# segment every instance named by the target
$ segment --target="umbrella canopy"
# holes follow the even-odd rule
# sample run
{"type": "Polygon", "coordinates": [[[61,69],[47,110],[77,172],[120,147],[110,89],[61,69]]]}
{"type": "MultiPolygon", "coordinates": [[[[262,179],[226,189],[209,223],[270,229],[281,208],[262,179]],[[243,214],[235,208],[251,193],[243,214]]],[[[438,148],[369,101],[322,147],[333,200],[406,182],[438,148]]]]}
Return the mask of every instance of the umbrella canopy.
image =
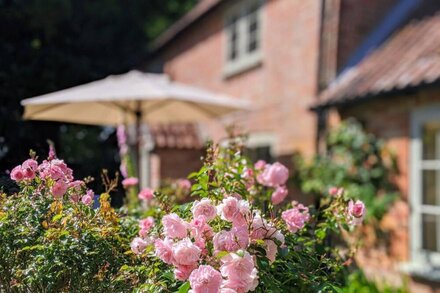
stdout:
{"type": "Polygon", "coordinates": [[[96,125],[116,125],[124,123],[128,124],[144,122],[150,123],[187,122],[200,122],[219,117],[235,111],[248,109],[249,105],[247,101],[218,94],[198,88],[171,81],[166,75],[145,73],[137,71],[131,71],[121,75],[113,75],[101,80],[36,97],[23,100],[22,104],[25,108],[24,119],[35,120],[44,120],[96,125]]]}

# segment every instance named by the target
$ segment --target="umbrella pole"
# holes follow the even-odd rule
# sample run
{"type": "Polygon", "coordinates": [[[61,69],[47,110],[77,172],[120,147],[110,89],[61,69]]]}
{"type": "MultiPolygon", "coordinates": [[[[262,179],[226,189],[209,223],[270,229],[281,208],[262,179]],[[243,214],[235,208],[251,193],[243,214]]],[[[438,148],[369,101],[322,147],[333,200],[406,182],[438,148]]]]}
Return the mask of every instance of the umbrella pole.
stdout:
{"type": "Polygon", "coordinates": [[[137,176],[140,180],[142,178],[141,175],[141,126],[142,114],[140,110],[140,105],[139,103],[137,109],[135,113],[136,119],[136,162],[137,172],[137,176]]]}

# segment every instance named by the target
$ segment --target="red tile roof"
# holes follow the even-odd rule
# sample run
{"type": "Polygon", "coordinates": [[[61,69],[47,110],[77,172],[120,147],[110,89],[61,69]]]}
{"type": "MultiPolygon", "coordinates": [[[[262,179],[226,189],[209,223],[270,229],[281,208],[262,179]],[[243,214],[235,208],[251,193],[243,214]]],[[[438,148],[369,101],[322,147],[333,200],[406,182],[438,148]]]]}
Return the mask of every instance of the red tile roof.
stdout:
{"type": "Polygon", "coordinates": [[[157,51],[164,46],[173,39],[184,30],[195,22],[204,15],[223,1],[224,0],[201,0],[200,2],[181,18],[156,39],[153,45],[152,52],[157,51]]]}
{"type": "Polygon", "coordinates": [[[151,135],[153,139],[155,148],[166,148],[189,149],[201,149],[203,146],[199,133],[197,126],[194,124],[185,123],[181,124],[158,124],[150,125],[149,128],[151,135]]]}
{"type": "Polygon", "coordinates": [[[362,60],[359,64],[343,73],[320,95],[320,102],[311,108],[316,108],[342,104],[359,99],[375,96],[392,92],[398,92],[410,88],[432,84],[440,80],[440,13],[431,17],[409,24],[389,38],[385,43],[362,60]]]}

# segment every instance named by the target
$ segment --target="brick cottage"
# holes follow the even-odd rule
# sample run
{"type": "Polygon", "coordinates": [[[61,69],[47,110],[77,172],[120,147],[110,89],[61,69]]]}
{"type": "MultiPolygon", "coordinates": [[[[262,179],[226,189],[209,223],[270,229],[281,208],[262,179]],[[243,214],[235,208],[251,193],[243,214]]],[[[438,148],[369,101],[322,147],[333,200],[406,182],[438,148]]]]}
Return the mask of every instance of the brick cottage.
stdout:
{"type": "MultiPolygon", "coordinates": [[[[359,260],[368,273],[387,277],[391,281],[400,282],[402,274],[411,276],[411,288],[416,292],[434,292],[440,279],[440,271],[435,270],[440,260],[440,100],[440,16],[435,14],[440,8],[440,1],[430,0],[201,0],[194,8],[157,39],[151,57],[145,67],[148,71],[163,72],[175,80],[252,101],[254,106],[248,112],[227,116],[223,122],[236,124],[249,133],[249,148],[252,158],[277,159],[288,164],[295,150],[310,156],[318,152],[327,129],[347,117],[356,117],[372,132],[385,139],[389,147],[397,151],[400,173],[397,183],[402,195],[385,219],[392,236],[391,246],[384,251],[363,252],[359,260]]],[[[200,133],[218,140],[226,136],[219,124],[200,125],[200,133]]],[[[172,147],[168,152],[155,156],[159,162],[175,155],[172,147]]],[[[177,167],[172,177],[180,174],[177,167]]]]}

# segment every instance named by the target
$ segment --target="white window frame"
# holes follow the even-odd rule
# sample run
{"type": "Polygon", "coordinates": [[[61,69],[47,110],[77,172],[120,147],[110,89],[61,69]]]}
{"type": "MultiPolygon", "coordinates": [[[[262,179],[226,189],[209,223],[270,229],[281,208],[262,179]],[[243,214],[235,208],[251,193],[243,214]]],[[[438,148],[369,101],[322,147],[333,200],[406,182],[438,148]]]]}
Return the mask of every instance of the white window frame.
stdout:
{"type": "Polygon", "coordinates": [[[264,0],[240,0],[226,11],[224,19],[224,38],[225,42],[224,49],[224,63],[223,74],[224,78],[227,78],[257,66],[261,64],[263,59],[262,39],[264,26],[263,19],[264,0]],[[249,33],[248,35],[248,18],[246,17],[246,10],[255,5],[259,5],[257,12],[256,10],[258,26],[257,35],[258,45],[257,49],[251,52],[247,51],[249,33]],[[238,17],[237,24],[238,29],[237,44],[237,57],[233,60],[229,60],[229,53],[231,49],[231,43],[229,39],[230,21],[234,17],[238,17]]]}
{"type": "MultiPolygon", "coordinates": [[[[432,252],[423,249],[422,220],[422,214],[440,215],[440,206],[423,205],[423,185],[422,170],[440,170],[440,160],[423,160],[423,142],[422,138],[423,132],[423,126],[427,123],[436,121],[440,121],[440,105],[435,105],[414,110],[411,114],[411,126],[410,171],[410,201],[411,207],[410,230],[410,247],[412,268],[423,275],[430,275],[436,270],[433,268],[440,266],[440,252],[432,252]]],[[[440,230],[437,234],[440,235],[440,230]]]]}

